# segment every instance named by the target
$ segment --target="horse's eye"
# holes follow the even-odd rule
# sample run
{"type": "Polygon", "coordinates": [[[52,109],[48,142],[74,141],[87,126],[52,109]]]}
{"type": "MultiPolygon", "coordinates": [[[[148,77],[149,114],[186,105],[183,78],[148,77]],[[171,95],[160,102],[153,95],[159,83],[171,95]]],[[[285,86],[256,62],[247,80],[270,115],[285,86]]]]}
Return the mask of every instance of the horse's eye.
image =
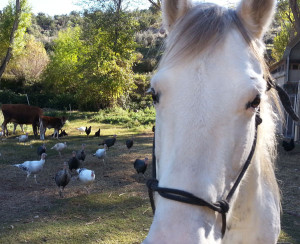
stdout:
{"type": "Polygon", "coordinates": [[[151,88],[149,89],[148,89],[147,93],[152,95],[153,102],[154,104],[159,103],[159,93],[156,93],[154,89],[155,88],[151,88]]]}
{"type": "Polygon", "coordinates": [[[249,103],[249,107],[256,108],[259,106],[261,99],[259,95],[257,95],[253,101],[249,103]]]}

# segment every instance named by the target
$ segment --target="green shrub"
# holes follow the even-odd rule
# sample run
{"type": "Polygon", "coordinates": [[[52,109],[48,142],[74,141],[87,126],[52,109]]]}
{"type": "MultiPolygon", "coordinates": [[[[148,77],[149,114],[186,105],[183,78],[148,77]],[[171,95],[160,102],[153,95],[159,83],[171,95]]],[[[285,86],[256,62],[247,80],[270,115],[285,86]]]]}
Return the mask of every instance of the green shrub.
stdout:
{"type": "Polygon", "coordinates": [[[141,126],[150,126],[154,125],[155,121],[155,111],[153,107],[150,108],[148,107],[143,110],[139,110],[135,111],[125,110],[119,107],[114,107],[116,108],[102,110],[91,119],[91,121],[95,122],[122,125],[129,127],[129,128],[141,126]]]}
{"type": "Polygon", "coordinates": [[[21,94],[15,93],[9,90],[0,90],[0,103],[3,104],[27,104],[27,99],[25,94],[21,94]]]}

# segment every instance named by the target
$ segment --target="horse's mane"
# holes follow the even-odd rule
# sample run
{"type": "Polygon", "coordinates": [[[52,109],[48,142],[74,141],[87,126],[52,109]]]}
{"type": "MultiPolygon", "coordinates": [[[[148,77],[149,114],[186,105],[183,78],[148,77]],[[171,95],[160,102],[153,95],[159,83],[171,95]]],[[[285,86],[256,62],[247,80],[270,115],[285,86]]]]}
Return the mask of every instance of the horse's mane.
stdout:
{"type": "MultiPolygon", "coordinates": [[[[203,3],[195,6],[191,9],[181,18],[175,24],[166,41],[166,49],[159,65],[161,66],[174,64],[183,59],[192,59],[208,48],[214,47],[220,43],[230,31],[230,29],[235,28],[240,32],[246,42],[249,46],[252,53],[260,63],[266,80],[270,77],[267,64],[265,63],[260,42],[257,42],[246,29],[240,20],[237,14],[234,10],[227,9],[214,4],[203,3]]],[[[280,198],[279,190],[274,172],[274,163],[277,155],[277,151],[276,147],[277,143],[275,134],[276,130],[276,123],[281,113],[277,94],[271,89],[267,94],[267,99],[261,103],[261,107],[260,111],[263,122],[259,127],[258,134],[257,145],[254,158],[260,161],[261,167],[261,173],[267,184],[271,186],[274,193],[280,198]],[[273,112],[276,106],[279,113],[273,112]]]]}

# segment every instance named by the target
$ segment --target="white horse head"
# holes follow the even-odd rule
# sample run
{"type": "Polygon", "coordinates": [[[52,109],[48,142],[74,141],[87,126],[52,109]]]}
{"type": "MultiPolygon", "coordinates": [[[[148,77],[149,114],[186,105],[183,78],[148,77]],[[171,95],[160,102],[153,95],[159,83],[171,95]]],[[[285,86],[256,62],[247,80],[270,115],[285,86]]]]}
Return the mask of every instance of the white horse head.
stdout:
{"type": "Polygon", "coordinates": [[[150,230],[143,244],[161,244],[238,243],[276,243],[280,230],[280,196],[274,173],[273,164],[275,153],[275,129],[276,117],[273,111],[273,105],[276,98],[271,91],[267,91],[267,83],[264,78],[267,74],[262,56],[264,49],[261,39],[273,16],[276,0],[243,0],[236,11],[226,9],[213,4],[201,4],[194,6],[187,0],[163,0],[163,9],[164,22],[169,32],[166,44],[166,50],[156,73],[151,82],[151,86],[159,99],[155,104],[156,110],[155,147],[158,186],[182,190],[213,203],[225,198],[235,181],[250,152],[255,137],[255,117],[258,112],[263,121],[258,127],[257,144],[250,166],[230,201],[230,208],[227,214],[227,221],[225,236],[221,234],[222,222],[221,215],[204,206],[197,206],[167,199],[156,194],[155,199],[156,210],[150,230]]]}

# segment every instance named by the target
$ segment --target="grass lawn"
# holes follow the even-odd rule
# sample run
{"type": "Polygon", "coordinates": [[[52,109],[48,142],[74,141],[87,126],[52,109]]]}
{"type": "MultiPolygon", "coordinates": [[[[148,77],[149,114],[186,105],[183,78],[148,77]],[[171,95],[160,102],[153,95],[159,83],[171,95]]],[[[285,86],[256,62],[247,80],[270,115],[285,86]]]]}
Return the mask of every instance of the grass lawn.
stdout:
{"type": "MultiPolygon", "coordinates": [[[[151,162],[152,138],[153,134],[150,127],[127,128],[123,126],[97,123],[91,120],[95,113],[72,113],[69,117],[70,121],[63,127],[70,136],[60,138],[61,142],[67,141],[68,148],[62,152],[62,159],[57,152],[50,149],[58,141],[49,137],[53,130],[46,132],[47,159],[43,170],[37,177],[38,184],[35,183],[32,175],[25,184],[26,174],[20,170],[9,165],[29,160],[38,160],[36,149],[42,142],[33,138],[30,126],[26,126],[26,130],[30,132],[30,142],[25,144],[17,142],[15,134],[0,142],[0,187],[0,243],[101,243],[105,244],[124,243],[141,243],[147,234],[152,221],[152,211],[149,202],[144,178],[136,174],[132,164],[136,158],[149,157],[151,162]],[[73,150],[79,150],[85,142],[87,157],[82,167],[95,170],[96,179],[91,189],[91,193],[87,194],[81,183],[77,181],[71,181],[65,189],[65,196],[62,200],[58,194],[58,189],[53,179],[56,172],[62,168],[63,162],[69,159],[73,150]],[[107,157],[104,163],[91,155],[99,148],[98,143],[116,133],[118,142],[107,152],[107,157]],[[75,129],[78,127],[92,125],[92,132],[89,138],[75,129]],[[125,140],[134,136],[134,145],[131,151],[126,148],[125,140]],[[101,138],[96,138],[92,135],[101,127],[101,138]]],[[[287,154],[280,151],[277,174],[283,191],[283,209],[281,242],[300,243],[299,220],[300,209],[299,198],[300,194],[299,181],[299,175],[300,145],[297,145],[295,150],[287,154]]],[[[151,166],[146,172],[146,178],[150,178],[151,174],[151,166]]],[[[18,134],[22,133],[18,129],[18,134]]]]}

